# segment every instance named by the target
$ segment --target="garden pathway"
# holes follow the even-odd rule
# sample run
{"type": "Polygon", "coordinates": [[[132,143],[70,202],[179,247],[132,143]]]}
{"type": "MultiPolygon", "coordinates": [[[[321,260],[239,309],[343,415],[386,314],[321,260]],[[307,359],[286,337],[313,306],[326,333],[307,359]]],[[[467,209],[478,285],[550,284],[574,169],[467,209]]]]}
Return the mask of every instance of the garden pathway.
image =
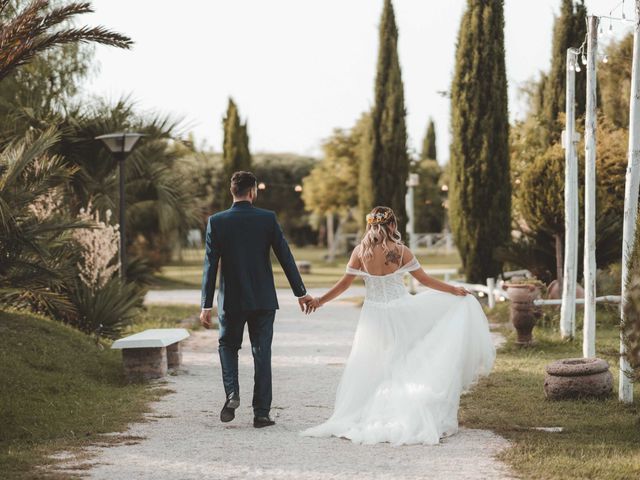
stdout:
{"type": "MultiPolygon", "coordinates": [[[[142,440],[124,442],[111,447],[94,447],[82,473],[93,479],[123,480],[227,479],[250,478],[289,480],[322,479],[499,479],[510,478],[508,468],[493,457],[509,443],[490,431],[465,429],[436,446],[409,446],[395,447],[388,445],[361,446],[342,439],[320,439],[299,437],[298,431],[320,422],[330,414],[338,381],[349,350],[359,311],[354,302],[340,301],[327,305],[308,318],[301,314],[294,297],[287,291],[279,291],[281,307],[276,320],[273,350],[274,402],[272,414],[276,415],[277,426],[259,430],[252,428],[251,396],[253,367],[247,335],[240,356],[242,403],[233,422],[223,425],[219,420],[219,411],[224,397],[217,354],[217,331],[196,331],[184,345],[184,373],[169,377],[168,387],[175,391],[154,404],[147,422],[132,425],[124,435],[142,440]]],[[[156,292],[147,301],[161,300],[185,302],[190,295],[183,293],[156,292]]],[[[199,295],[192,292],[190,301],[197,303],[199,295]]]]}

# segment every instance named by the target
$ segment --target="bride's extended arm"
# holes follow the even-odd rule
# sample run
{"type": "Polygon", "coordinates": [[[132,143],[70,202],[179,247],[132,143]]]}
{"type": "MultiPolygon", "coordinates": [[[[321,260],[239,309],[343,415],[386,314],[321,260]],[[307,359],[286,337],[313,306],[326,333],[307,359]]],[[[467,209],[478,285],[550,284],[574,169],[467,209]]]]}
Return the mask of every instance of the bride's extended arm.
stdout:
{"type": "Polygon", "coordinates": [[[427,287],[447,293],[460,296],[467,295],[469,292],[462,287],[457,287],[439,280],[427,274],[421,267],[416,270],[410,271],[410,273],[418,282],[427,287]]]}
{"type": "Polygon", "coordinates": [[[336,298],[346,291],[350,287],[352,283],[355,278],[355,275],[345,274],[334,286],[323,295],[317,298],[319,307],[330,301],[336,298]]]}
{"type": "MultiPolygon", "coordinates": [[[[321,306],[330,301],[336,298],[346,291],[351,285],[356,276],[347,273],[329,290],[323,295],[313,299],[310,305],[311,309],[307,313],[314,311],[321,306]]],[[[358,253],[359,246],[356,246],[352,253],[351,257],[348,263],[349,267],[359,269],[360,267],[360,261],[358,253]]]]}

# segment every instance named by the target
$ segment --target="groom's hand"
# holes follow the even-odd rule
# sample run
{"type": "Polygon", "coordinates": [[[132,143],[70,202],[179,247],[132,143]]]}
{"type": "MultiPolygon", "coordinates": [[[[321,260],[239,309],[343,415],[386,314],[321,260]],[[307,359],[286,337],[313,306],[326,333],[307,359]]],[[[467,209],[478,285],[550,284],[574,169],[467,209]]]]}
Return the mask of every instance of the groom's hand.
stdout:
{"type": "Polygon", "coordinates": [[[298,302],[302,312],[306,314],[308,310],[308,306],[313,299],[308,293],[307,295],[298,298],[298,302]]]}
{"type": "Polygon", "coordinates": [[[208,310],[202,310],[200,316],[200,322],[206,329],[210,329],[211,327],[211,311],[210,309],[208,310]]]}

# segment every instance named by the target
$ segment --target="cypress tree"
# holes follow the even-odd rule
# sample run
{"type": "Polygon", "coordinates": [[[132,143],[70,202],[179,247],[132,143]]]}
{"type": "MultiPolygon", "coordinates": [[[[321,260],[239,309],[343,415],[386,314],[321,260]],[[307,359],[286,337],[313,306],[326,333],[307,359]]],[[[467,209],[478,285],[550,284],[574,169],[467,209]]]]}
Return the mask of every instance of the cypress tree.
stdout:
{"type": "Polygon", "coordinates": [[[468,0],[466,10],[462,18],[456,46],[456,62],[451,91],[452,138],[450,160],[450,223],[462,260],[465,275],[470,282],[485,282],[487,277],[494,277],[501,271],[502,263],[495,254],[497,247],[506,243],[510,236],[511,193],[508,137],[509,133],[507,87],[504,44],[504,21],[503,0],[468,0]]]}
{"type": "MultiPolygon", "coordinates": [[[[562,0],[560,14],[555,20],[553,34],[550,71],[546,80],[543,98],[542,121],[544,128],[543,144],[546,146],[559,139],[563,126],[559,119],[559,114],[565,112],[566,67],[566,57],[567,49],[571,47],[578,48],[583,43],[586,33],[586,17],[587,13],[584,0],[580,0],[577,4],[572,0],[562,0]]],[[[586,91],[586,75],[577,73],[576,78],[575,96],[576,106],[576,117],[580,117],[585,113],[586,91]]]]}
{"type": "Polygon", "coordinates": [[[375,101],[371,117],[370,145],[368,158],[364,159],[360,171],[360,193],[368,188],[371,193],[360,199],[360,209],[365,213],[375,205],[383,205],[391,207],[398,217],[398,230],[404,234],[407,218],[405,207],[406,182],[409,170],[409,159],[406,144],[407,139],[403,87],[397,47],[398,35],[393,8],[391,0],[385,0],[379,30],[379,47],[375,85],[375,101]]]}
{"type": "Polygon", "coordinates": [[[435,126],[434,121],[430,117],[428,126],[423,142],[420,160],[425,160],[429,159],[433,160],[437,160],[436,139],[435,126]]]}
{"type": "MultiPolygon", "coordinates": [[[[229,98],[228,106],[226,115],[223,120],[223,127],[224,133],[222,161],[223,165],[222,171],[223,177],[222,185],[228,185],[230,178],[234,172],[242,170],[246,171],[250,170],[252,161],[249,146],[249,140],[247,127],[247,123],[241,123],[239,112],[237,107],[233,99],[229,98]]],[[[218,205],[220,209],[227,209],[230,203],[227,191],[219,195],[220,201],[218,205]]]]}

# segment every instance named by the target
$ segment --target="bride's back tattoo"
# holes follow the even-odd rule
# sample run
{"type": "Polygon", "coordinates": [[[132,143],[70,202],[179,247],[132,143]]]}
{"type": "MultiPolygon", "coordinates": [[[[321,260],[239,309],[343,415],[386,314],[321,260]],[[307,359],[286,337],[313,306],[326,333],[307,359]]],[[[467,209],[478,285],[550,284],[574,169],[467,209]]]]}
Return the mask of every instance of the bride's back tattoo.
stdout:
{"type": "Polygon", "coordinates": [[[400,263],[401,256],[399,252],[395,250],[389,250],[385,255],[385,265],[389,265],[389,263],[397,264],[399,267],[400,263]]]}

